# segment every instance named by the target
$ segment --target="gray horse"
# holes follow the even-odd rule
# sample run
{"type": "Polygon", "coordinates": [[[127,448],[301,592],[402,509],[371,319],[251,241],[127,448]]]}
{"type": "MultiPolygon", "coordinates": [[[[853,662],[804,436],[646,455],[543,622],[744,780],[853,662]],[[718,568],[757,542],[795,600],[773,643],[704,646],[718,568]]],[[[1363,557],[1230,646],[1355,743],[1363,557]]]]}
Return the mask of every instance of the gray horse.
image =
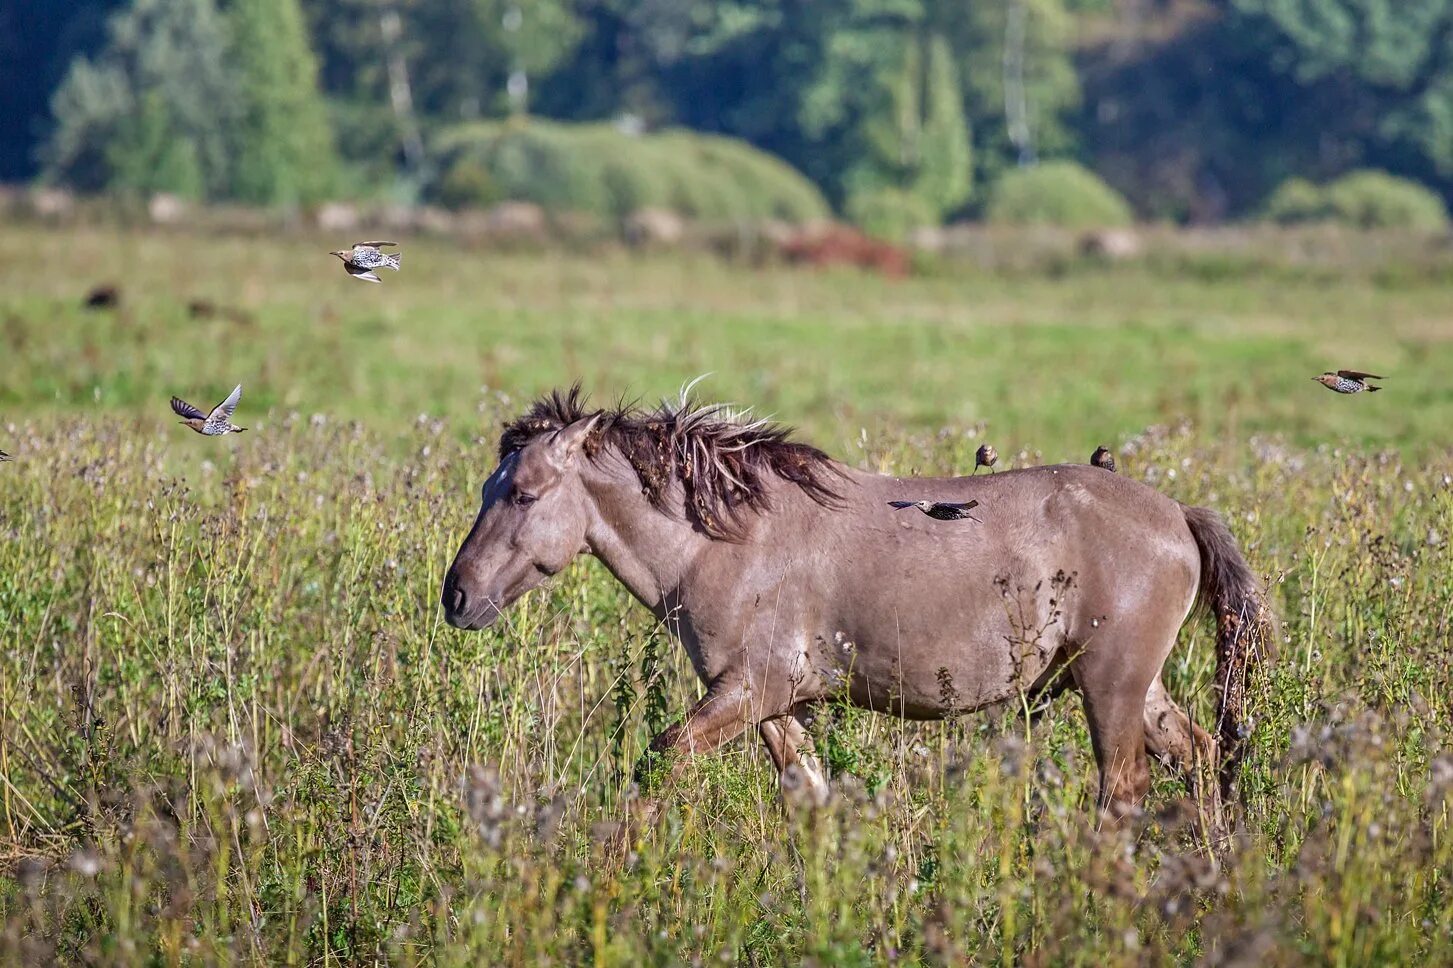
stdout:
{"type": "Polygon", "coordinates": [[[1073,687],[1081,693],[1100,774],[1099,803],[1110,823],[1137,809],[1149,786],[1147,754],[1184,770],[1220,760],[1222,793],[1236,773],[1247,668],[1267,646],[1267,616],[1259,584],[1216,513],[1179,504],[1141,483],[1085,465],[1047,466],[980,477],[903,479],[857,471],[790,437],[786,429],[684,401],[655,409],[588,410],[578,388],[545,397],[504,430],[499,465],[483,486],[482,506],[443,583],[442,602],[448,622],[461,629],[485,629],[514,601],[588,551],[682,641],[707,691],[682,720],[655,737],[637,777],[657,781],[680,766],[680,755],[711,751],[755,725],[777,768],[821,800],[828,790],[806,728],[814,703],[839,695],[860,706],[915,719],[932,719],[1073,687]],[[1217,619],[1218,740],[1193,723],[1162,686],[1161,669],[1198,598],[1217,619]],[[940,521],[890,508],[890,500],[977,501],[980,521],[940,521]]]}

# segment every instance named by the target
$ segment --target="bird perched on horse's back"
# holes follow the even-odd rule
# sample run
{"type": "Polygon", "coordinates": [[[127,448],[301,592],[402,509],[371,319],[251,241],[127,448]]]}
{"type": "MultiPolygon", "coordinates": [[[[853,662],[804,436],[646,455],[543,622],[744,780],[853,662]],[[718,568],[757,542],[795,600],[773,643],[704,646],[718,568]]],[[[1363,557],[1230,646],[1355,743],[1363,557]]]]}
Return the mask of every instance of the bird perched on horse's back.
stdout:
{"type": "Polygon", "coordinates": [[[987,443],[983,443],[976,451],[974,473],[981,467],[992,469],[997,461],[997,452],[993,446],[987,443]]]}
{"type": "Polygon", "coordinates": [[[1384,379],[1380,376],[1360,371],[1348,370],[1339,370],[1334,372],[1328,371],[1312,379],[1335,392],[1346,394],[1360,393],[1364,391],[1375,392],[1382,388],[1370,384],[1366,381],[1384,379]]]}
{"type": "Polygon", "coordinates": [[[1094,466],[1113,472],[1117,469],[1114,457],[1111,451],[1103,445],[1099,445],[1092,454],[1089,462],[1094,466]]]}
{"type": "Polygon", "coordinates": [[[330,253],[342,260],[346,271],[355,278],[376,283],[382,283],[375,270],[381,268],[388,268],[398,272],[401,267],[401,253],[384,253],[380,247],[397,246],[396,242],[379,240],[354,243],[349,249],[339,250],[330,253]]]}

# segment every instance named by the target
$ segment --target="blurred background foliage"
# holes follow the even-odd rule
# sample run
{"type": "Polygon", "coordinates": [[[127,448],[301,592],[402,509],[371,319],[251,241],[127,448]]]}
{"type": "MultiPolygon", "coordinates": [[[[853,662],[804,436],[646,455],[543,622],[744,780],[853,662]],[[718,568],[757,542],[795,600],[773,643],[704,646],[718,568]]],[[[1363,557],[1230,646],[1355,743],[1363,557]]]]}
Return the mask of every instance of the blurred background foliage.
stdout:
{"type": "Polygon", "coordinates": [[[1435,207],[1396,175],[1446,199],[1453,180],[1453,0],[855,0],[126,0],[0,1],[0,180],[44,179],[88,192],[145,193],[290,206],[340,199],[475,205],[508,198],[568,203],[589,214],[621,215],[622,205],[661,206],[699,217],[816,216],[824,205],[880,235],[1003,211],[1023,180],[993,187],[1007,172],[1055,161],[1057,174],[1041,176],[1058,198],[1028,220],[1124,219],[1117,192],[1137,217],[1201,223],[1244,217],[1426,226],[1435,207]],[[1345,184],[1336,179],[1360,169],[1381,173],[1345,184]],[[535,161],[561,183],[545,187],[535,161]],[[806,192],[784,163],[816,186],[806,192]]]}

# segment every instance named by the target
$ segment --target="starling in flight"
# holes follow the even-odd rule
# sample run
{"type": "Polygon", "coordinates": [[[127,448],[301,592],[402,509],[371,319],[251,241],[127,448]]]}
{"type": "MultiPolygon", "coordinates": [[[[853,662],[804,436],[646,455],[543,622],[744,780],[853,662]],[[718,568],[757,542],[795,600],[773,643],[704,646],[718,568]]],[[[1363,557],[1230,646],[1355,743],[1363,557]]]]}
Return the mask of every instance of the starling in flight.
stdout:
{"type": "Polygon", "coordinates": [[[976,521],[980,520],[968,513],[979,505],[977,499],[962,503],[921,501],[893,501],[887,502],[893,507],[900,510],[910,508],[916,508],[935,520],[960,520],[967,519],[976,521]]]}
{"type": "Polygon", "coordinates": [[[1344,394],[1352,394],[1364,391],[1375,392],[1382,388],[1371,385],[1366,381],[1383,379],[1383,377],[1364,372],[1348,370],[1340,370],[1335,372],[1329,371],[1313,379],[1336,392],[1344,394]]]}
{"type": "Polygon", "coordinates": [[[240,399],[242,387],[239,383],[223,402],[219,404],[208,414],[175,396],[171,397],[171,408],[180,416],[184,418],[181,422],[197,433],[209,436],[217,436],[232,433],[242,432],[247,429],[234,425],[230,421],[240,399]]]}
{"type": "Polygon", "coordinates": [[[1116,470],[1116,466],[1113,454],[1105,446],[1101,445],[1096,448],[1090,459],[1090,463],[1095,466],[1113,472],[1116,470]]]}
{"type": "Polygon", "coordinates": [[[14,457],[0,450],[0,461],[12,461],[14,457]]]}
{"type": "Polygon", "coordinates": [[[381,280],[374,270],[385,267],[398,271],[401,266],[401,253],[388,254],[381,251],[380,247],[398,245],[390,241],[370,241],[356,243],[349,249],[330,252],[343,261],[346,271],[355,278],[381,284],[381,280]]]}
{"type": "Polygon", "coordinates": [[[987,443],[983,443],[976,451],[974,474],[981,467],[989,468],[992,470],[997,461],[997,452],[993,446],[987,443]]]}

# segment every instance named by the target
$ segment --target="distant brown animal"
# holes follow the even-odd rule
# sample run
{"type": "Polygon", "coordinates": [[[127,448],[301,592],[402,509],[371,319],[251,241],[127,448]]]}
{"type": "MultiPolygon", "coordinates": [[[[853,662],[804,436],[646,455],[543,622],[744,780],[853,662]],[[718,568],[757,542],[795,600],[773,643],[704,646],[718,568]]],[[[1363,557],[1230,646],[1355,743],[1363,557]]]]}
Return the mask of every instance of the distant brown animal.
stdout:
{"type": "Polygon", "coordinates": [[[828,790],[805,729],[816,705],[831,696],[910,719],[932,719],[1073,687],[1081,692],[1100,775],[1099,802],[1109,823],[1137,809],[1149,787],[1148,756],[1187,769],[1220,758],[1223,791],[1237,773],[1247,669],[1266,648],[1267,612],[1258,582],[1217,513],[1180,504],[1139,482],[1083,465],[1038,466],[979,478],[897,478],[851,469],[773,425],[734,418],[724,409],[681,402],[654,409],[591,410],[577,388],[545,397],[505,429],[499,445],[499,465],[484,484],[481,507],[442,584],[442,603],[447,622],[461,629],[486,629],[516,598],[562,571],[577,554],[592,553],[683,643],[707,692],[683,719],[656,737],[636,774],[649,795],[680,766],[680,755],[711,751],[755,725],[778,768],[821,798],[828,790]],[[1161,669],[1197,601],[1217,618],[1218,743],[1191,720],[1162,686],[1161,669]],[[961,528],[894,510],[887,502],[917,498],[978,501],[983,523],[961,528]]]}
{"type": "Polygon", "coordinates": [[[787,239],[780,247],[781,254],[788,262],[821,267],[834,266],[854,266],[873,271],[891,278],[904,278],[910,273],[908,255],[901,248],[868,236],[858,230],[844,225],[834,224],[824,228],[806,229],[787,239]]]}
{"type": "Polygon", "coordinates": [[[93,310],[114,309],[120,305],[121,299],[121,291],[119,287],[113,284],[98,284],[89,291],[83,301],[83,306],[87,309],[93,310]]]}

